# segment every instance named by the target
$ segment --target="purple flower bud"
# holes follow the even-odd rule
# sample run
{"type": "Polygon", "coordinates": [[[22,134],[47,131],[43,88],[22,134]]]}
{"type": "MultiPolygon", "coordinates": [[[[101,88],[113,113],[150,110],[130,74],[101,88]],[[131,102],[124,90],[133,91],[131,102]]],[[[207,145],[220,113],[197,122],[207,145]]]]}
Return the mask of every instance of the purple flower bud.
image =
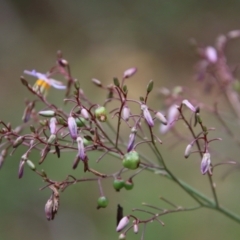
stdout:
{"type": "Polygon", "coordinates": [[[130,117],[130,110],[128,106],[124,106],[122,110],[122,118],[126,121],[128,121],[130,117]]]}
{"type": "Polygon", "coordinates": [[[24,167],[25,161],[21,159],[19,164],[18,175],[19,179],[23,177],[24,169],[24,167]]]}
{"type": "Polygon", "coordinates": [[[130,77],[134,75],[137,71],[137,68],[133,67],[133,68],[128,69],[124,72],[123,77],[124,79],[125,77],[125,79],[130,77]]]}
{"type": "Polygon", "coordinates": [[[57,128],[56,130],[57,119],[53,117],[54,118],[51,118],[49,123],[50,133],[54,135],[56,134],[56,132],[57,128]]]}
{"type": "Polygon", "coordinates": [[[204,153],[201,163],[201,172],[203,175],[206,174],[209,169],[211,164],[210,155],[209,153],[204,153]]]}
{"type": "Polygon", "coordinates": [[[122,231],[128,224],[129,222],[129,216],[124,216],[120,221],[116,229],[117,233],[118,232],[122,231]]]}
{"type": "Polygon", "coordinates": [[[78,137],[76,141],[77,141],[78,149],[78,157],[82,160],[84,161],[86,158],[86,156],[84,146],[83,139],[80,137],[78,137]]]}
{"type": "Polygon", "coordinates": [[[190,143],[189,146],[188,144],[185,150],[184,157],[187,158],[189,157],[192,146],[190,143]]]}
{"type": "Polygon", "coordinates": [[[216,63],[218,59],[217,52],[215,48],[211,46],[209,46],[205,48],[205,56],[207,60],[211,63],[216,63]]]}
{"type": "Polygon", "coordinates": [[[167,125],[167,120],[164,115],[160,112],[157,112],[155,115],[155,116],[162,124],[167,125]]]}
{"type": "Polygon", "coordinates": [[[81,115],[84,117],[82,118],[89,119],[89,115],[88,111],[84,108],[81,109],[81,115]]]}
{"type": "Polygon", "coordinates": [[[136,235],[138,232],[138,224],[136,223],[134,223],[133,230],[136,235]]]}
{"type": "Polygon", "coordinates": [[[24,141],[25,137],[23,136],[19,136],[14,142],[12,146],[14,147],[12,148],[16,148],[24,141]]]}
{"type": "Polygon", "coordinates": [[[102,87],[102,84],[100,80],[93,78],[92,81],[96,86],[101,87],[102,87]]]}
{"type": "Polygon", "coordinates": [[[68,120],[68,126],[70,134],[72,139],[75,140],[77,139],[77,125],[75,119],[73,117],[69,117],[68,120]]]}
{"type": "Polygon", "coordinates": [[[150,113],[147,106],[143,104],[141,105],[141,109],[143,112],[144,117],[147,123],[150,127],[153,127],[154,126],[154,122],[150,113]]]}
{"type": "Polygon", "coordinates": [[[50,200],[49,198],[45,205],[45,213],[47,220],[52,220],[54,218],[53,213],[52,209],[53,211],[53,201],[51,197],[50,200]]]}
{"type": "Polygon", "coordinates": [[[196,108],[187,100],[186,99],[182,101],[182,104],[189,108],[192,112],[196,112],[196,108]]]}
{"type": "Polygon", "coordinates": [[[129,136],[129,139],[127,148],[127,152],[131,152],[129,151],[133,150],[135,139],[137,130],[136,132],[136,128],[133,127],[129,136]]]}

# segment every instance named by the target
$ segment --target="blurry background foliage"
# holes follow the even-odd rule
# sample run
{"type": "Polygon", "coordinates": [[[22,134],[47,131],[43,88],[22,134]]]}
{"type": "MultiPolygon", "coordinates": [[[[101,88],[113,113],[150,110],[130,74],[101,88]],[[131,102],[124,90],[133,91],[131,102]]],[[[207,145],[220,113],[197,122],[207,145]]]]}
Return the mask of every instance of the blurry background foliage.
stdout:
{"type": "MultiPolygon", "coordinates": [[[[106,96],[91,84],[91,78],[97,78],[107,85],[115,75],[120,77],[127,68],[137,66],[139,71],[128,83],[130,94],[136,98],[143,94],[147,82],[152,78],[155,82],[155,87],[172,87],[176,85],[186,85],[191,88],[197,98],[203,99],[206,104],[213,102],[213,96],[207,96],[201,89],[200,84],[193,80],[193,66],[197,60],[195,54],[189,43],[189,39],[193,37],[200,43],[211,45],[219,34],[239,28],[239,16],[240,2],[231,0],[180,0],[157,0],[94,0],[90,1],[76,0],[63,1],[49,0],[0,0],[0,104],[1,120],[10,121],[14,127],[20,122],[24,106],[23,101],[30,95],[18,79],[24,69],[34,69],[45,73],[54,63],[57,50],[61,49],[71,65],[73,76],[79,79],[86,94],[91,94],[92,100],[101,104],[106,96]]],[[[178,187],[155,175],[143,172],[140,176],[136,177],[134,190],[115,193],[111,181],[104,181],[104,191],[111,201],[107,209],[96,210],[96,202],[99,193],[96,182],[82,183],[69,188],[61,195],[59,212],[52,223],[45,219],[44,206],[51,192],[47,189],[41,192],[37,191],[43,184],[38,177],[26,168],[23,179],[17,180],[17,170],[20,156],[25,150],[20,147],[12,157],[8,157],[0,174],[0,240],[32,239],[39,240],[48,240],[85,239],[90,240],[117,239],[115,215],[117,203],[121,203],[127,215],[133,207],[139,207],[144,202],[167,207],[157,199],[161,196],[175,200],[176,204],[186,206],[194,204],[178,187]]],[[[166,216],[162,219],[166,225],[163,229],[158,223],[148,224],[146,239],[216,239],[220,240],[240,238],[240,228],[236,223],[214,212],[202,210],[197,212],[178,213],[166,216]]],[[[211,194],[205,177],[201,176],[199,168],[200,160],[197,155],[187,160],[182,156],[186,145],[179,145],[173,150],[168,147],[175,141],[172,134],[160,138],[166,142],[160,147],[167,163],[176,175],[208,194],[211,194]]],[[[240,213],[239,206],[240,192],[238,183],[240,172],[236,172],[223,181],[222,176],[227,167],[215,171],[220,202],[234,211],[240,213]]],[[[73,172],[71,168],[75,154],[66,154],[60,159],[49,157],[42,166],[50,176],[60,180],[70,173],[78,177],[85,176],[80,166],[73,172]]],[[[238,150],[231,142],[213,143],[219,153],[238,157],[238,150]]],[[[240,54],[239,39],[228,46],[227,53],[230,62],[238,62],[240,54]]],[[[99,169],[108,171],[119,168],[116,162],[106,158],[99,164],[99,169]]],[[[156,89],[148,101],[156,109],[162,109],[162,104],[156,89]]],[[[57,104],[64,94],[52,89],[49,99],[57,104]]],[[[214,119],[205,115],[205,120],[209,121],[208,127],[219,126],[214,119]]],[[[213,135],[227,139],[223,132],[219,131],[213,135]]],[[[128,239],[140,239],[140,235],[129,234],[128,239]]],[[[38,162],[38,153],[32,155],[32,160],[38,162]]],[[[229,111],[225,107],[221,106],[222,111],[229,111]]],[[[237,129],[233,122],[231,127],[237,129]]],[[[26,78],[33,83],[34,79],[26,78]]]]}

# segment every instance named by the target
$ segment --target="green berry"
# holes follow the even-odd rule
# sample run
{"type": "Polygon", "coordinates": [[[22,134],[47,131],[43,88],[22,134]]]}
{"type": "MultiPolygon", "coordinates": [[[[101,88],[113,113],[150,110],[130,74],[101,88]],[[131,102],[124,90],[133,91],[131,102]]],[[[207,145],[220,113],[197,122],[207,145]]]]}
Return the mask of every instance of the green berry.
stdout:
{"type": "Polygon", "coordinates": [[[131,179],[127,180],[124,184],[124,188],[127,190],[132,190],[134,186],[134,184],[132,180],[131,179]]]}
{"type": "Polygon", "coordinates": [[[114,178],[113,186],[116,191],[120,191],[124,186],[124,180],[121,178],[116,178],[115,180],[114,178]]]}
{"type": "Polygon", "coordinates": [[[102,107],[98,107],[95,111],[95,115],[98,120],[102,122],[105,122],[107,119],[107,112],[105,107],[101,106],[102,107]]]}
{"type": "Polygon", "coordinates": [[[130,151],[130,152],[125,154],[124,157],[123,161],[123,165],[125,168],[132,169],[132,170],[137,169],[140,163],[139,155],[136,151],[132,150],[134,151],[130,151]]]}
{"type": "Polygon", "coordinates": [[[100,198],[99,196],[97,203],[98,201],[98,204],[97,209],[104,208],[106,208],[109,202],[107,198],[105,196],[101,196],[100,198]]]}

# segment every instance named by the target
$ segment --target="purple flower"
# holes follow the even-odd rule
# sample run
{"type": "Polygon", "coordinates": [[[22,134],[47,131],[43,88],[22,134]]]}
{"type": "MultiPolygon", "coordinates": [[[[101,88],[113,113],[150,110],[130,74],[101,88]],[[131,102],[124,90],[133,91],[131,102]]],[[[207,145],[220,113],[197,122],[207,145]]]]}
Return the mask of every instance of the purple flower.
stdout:
{"type": "Polygon", "coordinates": [[[143,115],[147,123],[150,127],[153,127],[154,126],[154,122],[150,113],[147,106],[143,104],[141,106],[141,110],[143,111],[143,115]]]}
{"type": "Polygon", "coordinates": [[[130,110],[128,106],[124,106],[122,110],[122,118],[126,121],[128,121],[130,117],[130,110]]]}
{"type": "Polygon", "coordinates": [[[77,137],[77,138],[76,142],[77,140],[78,150],[78,156],[80,159],[81,160],[85,160],[86,158],[86,156],[84,146],[83,139],[81,137],[77,137]]]}
{"type": "Polygon", "coordinates": [[[117,233],[118,232],[122,231],[128,224],[129,222],[129,216],[126,216],[122,218],[119,223],[116,229],[117,233]]]}
{"type": "Polygon", "coordinates": [[[56,126],[57,122],[56,118],[51,118],[49,124],[50,132],[52,135],[56,134],[56,126]]]}
{"type": "Polygon", "coordinates": [[[137,68],[135,67],[131,68],[130,68],[125,71],[124,72],[123,77],[124,79],[128,78],[132,76],[137,72],[137,68]]]}
{"type": "Polygon", "coordinates": [[[77,125],[75,119],[73,117],[69,117],[68,120],[68,126],[70,134],[73,140],[76,140],[77,138],[77,125]]]}
{"type": "Polygon", "coordinates": [[[201,172],[203,175],[207,173],[210,168],[211,162],[210,158],[210,154],[208,153],[204,153],[201,163],[201,172]]]}
{"type": "Polygon", "coordinates": [[[183,104],[187,107],[193,112],[196,112],[196,108],[187,100],[186,99],[182,101],[182,105],[183,104]]]}
{"type": "Polygon", "coordinates": [[[136,128],[133,127],[131,130],[131,132],[129,136],[129,139],[127,148],[127,152],[131,152],[129,151],[133,150],[135,139],[137,130],[136,132],[136,128]]]}

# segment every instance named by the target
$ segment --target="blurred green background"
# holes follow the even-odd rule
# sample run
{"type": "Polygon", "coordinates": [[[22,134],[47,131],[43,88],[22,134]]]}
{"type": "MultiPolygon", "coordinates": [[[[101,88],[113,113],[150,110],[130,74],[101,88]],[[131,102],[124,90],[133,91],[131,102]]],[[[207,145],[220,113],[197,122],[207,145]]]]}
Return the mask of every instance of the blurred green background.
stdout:
{"type": "MultiPolygon", "coordinates": [[[[73,76],[79,79],[86,94],[91,94],[92,101],[103,103],[104,95],[90,83],[92,78],[100,79],[104,83],[109,83],[115,75],[120,77],[125,69],[135,66],[139,68],[138,74],[128,82],[132,97],[137,97],[142,94],[148,81],[153,78],[156,87],[180,85],[191,86],[197,97],[205,99],[205,103],[212,102],[213,98],[204,96],[197,83],[193,81],[193,66],[197,60],[188,40],[193,37],[201,43],[212,45],[217,35],[239,28],[239,16],[240,2],[231,0],[226,1],[218,0],[147,1],[141,0],[101,0],[83,1],[71,0],[67,1],[45,0],[0,0],[0,76],[2,84],[0,90],[0,105],[1,119],[15,126],[20,122],[24,106],[24,99],[30,97],[18,79],[24,69],[35,69],[41,72],[47,71],[54,63],[57,50],[61,49],[66,59],[70,62],[73,76]]],[[[117,204],[121,203],[127,215],[132,208],[140,207],[142,202],[167,207],[159,199],[159,195],[173,200],[177,205],[190,206],[194,204],[177,186],[158,176],[145,172],[136,178],[134,190],[114,193],[111,181],[104,181],[104,191],[111,201],[107,209],[96,210],[96,201],[99,195],[96,182],[78,184],[67,189],[61,196],[59,212],[53,222],[49,222],[45,219],[44,206],[51,192],[47,189],[39,193],[38,189],[44,185],[39,178],[26,169],[24,179],[18,180],[17,173],[19,159],[24,150],[19,148],[12,157],[8,157],[0,174],[0,240],[16,240],[20,239],[51,240],[81,239],[94,240],[118,239],[118,235],[115,231],[116,223],[115,217],[117,204]]],[[[193,212],[172,214],[162,218],[166,226],[162,228],[159,223],[152,223],[147,226],[145,239],[181,239],[210,240],[240,239],[240,229],[238,224],[215,212],[204,210],[193,212]]],[[[172,139],[166,135],[166,144],[160,147],[168,164],[176,175],[210,196],[209,186],[205,177],[201,176],[199,169],[200,161],[197,156],[189,160],[183,158],[184,145],[180,145],[173,150],[169,148],[172,139]]],[[[217,190],[221,204],[240,214],[239,206],[240,194],[238,182],[239,172],[234,173],[224,181],[222,180],[223,170],[219,169],[216,173],[217,190]]],[[[70,173],[78,177],[85,176],[80,167],[73,172],[71,168],[74,155],[65,154],[60,160],[55,157],[48,158],[42,166],[50,175],[60,180],[70,173]]],[[[229,155],[236,160],[240,151],[229,141],[215,144],[216,150],[221,150],[220,154],[229,155]]],[[[227,52],[231,62],[238,61],[240,54],[239,42],[235,41],[227,52]]],[[[99,169],[118,169],[120,164],[109,158],[102,161],[99,169]]],[[[153,107],[158,109],[163,105],[155,92],[150,100],[153,107]]],[[[56,103],[64,96],[53,89],[50,100],[56,103]]],[[[209,126],[219,127],[213,118],[209,116],[209,126]]],[[[140,239],[140,232],[137,236],[130,232],[128,239],[140,239]]],[[[227,139],[223,132],[218,132],[214,135],[227,139]]],[[[32,161],[38,161],[38,155],[32,155],[32,161]]],[[[236,125],[231,122],[231,127],[236,129],[236,125]]],[[[213,159],[216,163],[219,159],[213,159]]]]}

